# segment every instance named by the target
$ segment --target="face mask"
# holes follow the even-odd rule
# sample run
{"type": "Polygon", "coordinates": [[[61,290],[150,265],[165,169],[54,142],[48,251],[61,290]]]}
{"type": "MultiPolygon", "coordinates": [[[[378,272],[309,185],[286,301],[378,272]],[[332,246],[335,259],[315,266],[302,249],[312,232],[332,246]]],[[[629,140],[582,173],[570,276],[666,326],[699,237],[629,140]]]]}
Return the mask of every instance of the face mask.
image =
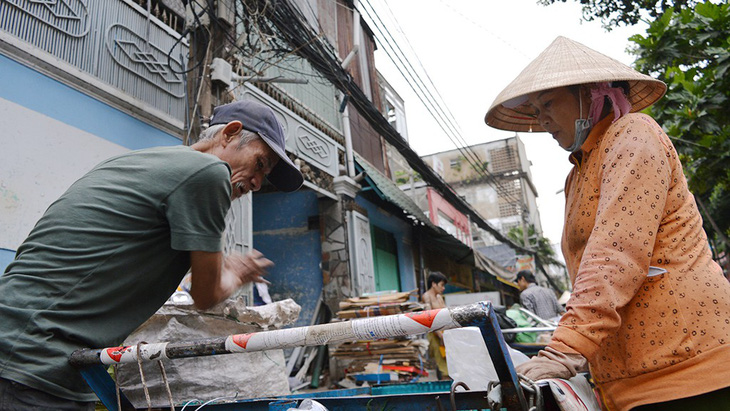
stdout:
{"type": "Polygon", "coordinates": [[[582,94],[579,89],[579,102],[580,118],[575,120],[575,130],[574,141],[572,145],[564,150],[572,153],[578,150],[582,146],[590,131],[592,127],[593,123],[592,118],[582,119],[582,94]]]}
{"type": "Polygon", "coordinates": [[[593,124],[591,119],[577,119],[575,122],[575,132],[574,141],[572,145],[564,150],[572,153],[576,151],[581,147],[588,135],[591,129],[593,124]]]}

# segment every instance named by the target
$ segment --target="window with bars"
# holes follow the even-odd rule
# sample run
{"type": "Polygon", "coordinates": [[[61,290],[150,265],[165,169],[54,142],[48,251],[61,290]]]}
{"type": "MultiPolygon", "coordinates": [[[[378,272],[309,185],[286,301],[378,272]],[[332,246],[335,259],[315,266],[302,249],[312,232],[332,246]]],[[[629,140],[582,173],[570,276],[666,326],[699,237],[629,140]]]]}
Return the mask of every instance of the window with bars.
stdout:
{"type": "Polygon", "coordinates": [[[509,203],[505,202],[499,204],[499,208],[500,218],[508,217],[518,215],[520,214],[520,205],[517,203],[509,203]]]}
{"type": "Polygon", "coordinates": [[[516,150],[512,146],[507,146],[489,150],[489,154],[491,161],[492,173],[501,173],[512,170],[518,169],[518,158],[516,150]]]}
{"type": "Polygon", "coordinates": [[[513,180],[500,183],[499,196],[499,209],[500,217],[506,217],[510,216],[521,215],[522,195],[521,182],[518,178],[513,180]]]}

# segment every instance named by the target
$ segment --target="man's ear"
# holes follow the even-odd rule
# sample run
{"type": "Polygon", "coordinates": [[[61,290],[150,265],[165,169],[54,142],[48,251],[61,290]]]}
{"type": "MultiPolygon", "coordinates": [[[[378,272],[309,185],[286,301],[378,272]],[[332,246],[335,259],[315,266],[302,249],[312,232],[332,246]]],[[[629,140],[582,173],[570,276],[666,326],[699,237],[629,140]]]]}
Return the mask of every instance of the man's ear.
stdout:
{"type": "Polygon", "coordinates": [[[243,130],[242,122],[238,121],[231,121],[226,125],[222,131],[223,135],[223,144],[226,145],[243,130]]]}

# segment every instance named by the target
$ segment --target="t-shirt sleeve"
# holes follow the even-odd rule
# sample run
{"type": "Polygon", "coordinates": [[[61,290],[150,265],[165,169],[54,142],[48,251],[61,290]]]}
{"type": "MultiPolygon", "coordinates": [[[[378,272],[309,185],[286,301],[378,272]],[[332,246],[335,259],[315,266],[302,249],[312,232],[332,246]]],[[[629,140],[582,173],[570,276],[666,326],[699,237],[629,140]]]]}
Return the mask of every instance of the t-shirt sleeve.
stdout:
{"type": "Polygon", "coordinates": [[[166,200],[164,206],[171,233],[171,247],[175,250],[217,252],[222,250],[221,237],[225,227],[225,217],[231,205],[231,192],[230,173],[227,167],[221,163],[216,163],[207,166],[193,175],[173,190],[166,200]]]}

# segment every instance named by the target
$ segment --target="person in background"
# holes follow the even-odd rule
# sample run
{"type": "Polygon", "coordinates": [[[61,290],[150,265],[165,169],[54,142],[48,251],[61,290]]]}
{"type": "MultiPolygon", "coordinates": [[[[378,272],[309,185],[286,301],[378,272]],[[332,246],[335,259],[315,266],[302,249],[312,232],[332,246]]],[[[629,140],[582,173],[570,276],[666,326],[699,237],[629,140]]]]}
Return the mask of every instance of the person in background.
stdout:
{"type": "Polygon", "coordinates": [[[572,167],[565,184],[566,206],[562,248],[573,289],[564,314],[546,349],[516,369],[529,379],[569,378],[585,368],[586,361],[607,410],[727,410],[730,406],[730,298],[730,285],[712,256],[697,205],[687,186],[679,156],[669,137],[651,117],[640,112],[662,97],[667,86],[575,41],[559,36],[499,94],[484,118],[491,127],[519,132],[548,132],[566,152],[572,167]]]}
{"type": "MultiPolygon", "coordinates": [[[[421,297],[422,302],[427,305],[427,309],[437,309],[446,307],[443,295],[448,280],[441,272],[431,272],[427,279],[427,291],[421,297]]],[[[445,354],[445,348],[443,340],[443,331],[436,331],[428,334],[427,337],[429,344],[429,356],[435,360],[437,368],[437,372],[439,379],[445,379],[449,377],[445,354]]]]}
{"type": "Polygon", "coordinates": [[[78,180],[50,206],[18,249],[15,259],[0,278],[0,410],[93,410],[97,398],[80,374],[68,364],[68,358],[76,349],[118,346],[127,336],[160,308],[176,289],[189,268],[192,272],[190,293],[197,308],[206,309],[225,299],[245,283],[266,281],[261,277],[273,263],[256,250],[246,255],[223,255],[221,238],[225,228],[225,217],[233,200],[251,191],[258,191],[266,178],[281,191],[294,191],[302,185],[303,176],[285,153],[285,135],[271,108],[249,101],[239,101],[215,108],[210,126],[193,146],[161,147],[130,152],[104,161],[78,180]]]}
{"type": "Polygon", "coordinates": [[[546,320],[556,321],[561,315],[564,310],[558,302],[554,292],[547,288],[537,285],[535,278],[531,271],[527,270],[522,270],[516,275],[517,284],[520,290],[520,302],[522,306],[538,316],[546,320]]]}

